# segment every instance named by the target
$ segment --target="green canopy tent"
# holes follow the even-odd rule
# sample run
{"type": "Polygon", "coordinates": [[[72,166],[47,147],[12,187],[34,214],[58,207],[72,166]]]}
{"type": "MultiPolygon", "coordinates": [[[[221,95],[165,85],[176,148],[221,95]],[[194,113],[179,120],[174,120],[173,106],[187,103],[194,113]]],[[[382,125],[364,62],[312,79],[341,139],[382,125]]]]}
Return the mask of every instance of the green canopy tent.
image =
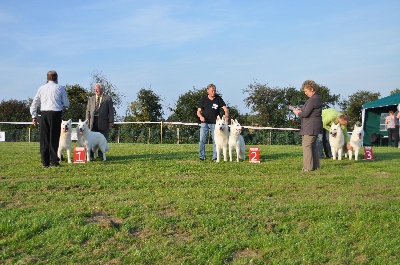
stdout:
{"type": "Polygon", "coordinates": [[[363,109],[362,110],[362,122],[364,131],[364,135],[363,144],[369,146],[367,145],[371,145],[370,138],[373,133],[378,133],[384,136],[388,136],[387,132],[386,127],[384,123],[384,118],[386,114],[388,114],[389,110],[397,111],[397,107],[400,102],[400,93],[398,93],[393,95],[376,100],[362,105],[363,109]]]}

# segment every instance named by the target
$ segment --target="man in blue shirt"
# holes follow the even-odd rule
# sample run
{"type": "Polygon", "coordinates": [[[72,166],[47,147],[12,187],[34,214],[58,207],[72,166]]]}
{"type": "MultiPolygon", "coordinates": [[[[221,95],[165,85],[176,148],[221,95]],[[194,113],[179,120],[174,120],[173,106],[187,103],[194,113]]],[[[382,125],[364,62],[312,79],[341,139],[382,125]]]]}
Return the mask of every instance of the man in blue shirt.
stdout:
{"type": "Polygon", "coordinates": [[[30,112],[32,117],[32,123],[36,126],[38,122],[37,119],[37,110],[40,106],[41,113],[40,126],[40,148],[42,167],[54,166],[59,166],[59,159],[57,155],[61,130],[61,125],[62,119],[61,115],[64,107],[69,107],[70,103],[64,86],[58,85],[58,75],[56,71],[49,71],[47,74],[47,83],[39,88],[34,98],[30,108],[30,112]]]}

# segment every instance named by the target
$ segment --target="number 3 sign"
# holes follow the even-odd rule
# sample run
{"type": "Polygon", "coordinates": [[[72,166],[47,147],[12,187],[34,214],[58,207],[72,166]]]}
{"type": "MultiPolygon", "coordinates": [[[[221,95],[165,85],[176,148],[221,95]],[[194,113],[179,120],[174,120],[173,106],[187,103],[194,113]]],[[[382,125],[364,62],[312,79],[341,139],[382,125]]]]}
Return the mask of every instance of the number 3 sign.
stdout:
{"type": "Polygon", "coordinates": [[[260,151],[258,147],[250,147],[249,150],[249,162],[254,163],[260,163],[260,151]]]}
{"type": "Polygon", "coordinates": [[[373,151],[372,150],[372,146],[364,146],[365,161],[366,160],[373,161],[374,159],[373,151]]]}

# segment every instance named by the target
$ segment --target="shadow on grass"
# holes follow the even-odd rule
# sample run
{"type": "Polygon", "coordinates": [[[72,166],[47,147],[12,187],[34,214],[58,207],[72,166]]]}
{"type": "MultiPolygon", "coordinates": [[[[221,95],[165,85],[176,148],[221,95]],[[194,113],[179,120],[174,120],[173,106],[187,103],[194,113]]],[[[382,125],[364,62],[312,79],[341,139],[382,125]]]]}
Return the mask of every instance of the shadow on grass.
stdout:
{"type": "Polygon", "coordinates": [[[131,155],[113,156],[108,159],[111,161],[117,161],[120,163],[128,163],[132,160],[141,160],[145,161],[154,160],[164,161],[177,160],[196,160],[197,162],[197,156],[198,156],[196,152],[170,152],[172,153],[152,154],[145,154],[131,155]]]}

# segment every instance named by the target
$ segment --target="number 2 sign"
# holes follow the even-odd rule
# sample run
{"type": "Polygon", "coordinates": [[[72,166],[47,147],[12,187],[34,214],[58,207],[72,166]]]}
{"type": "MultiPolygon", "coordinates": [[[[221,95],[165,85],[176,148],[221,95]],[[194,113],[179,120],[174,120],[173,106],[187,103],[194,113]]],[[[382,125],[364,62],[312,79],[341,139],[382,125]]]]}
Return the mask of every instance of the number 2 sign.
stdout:
{"type": "Polygon", "coordinates": [[[249,150],[249,162],[254,163],[260,163],[260,151],[258,147],[250,147],[249,150]]]}

